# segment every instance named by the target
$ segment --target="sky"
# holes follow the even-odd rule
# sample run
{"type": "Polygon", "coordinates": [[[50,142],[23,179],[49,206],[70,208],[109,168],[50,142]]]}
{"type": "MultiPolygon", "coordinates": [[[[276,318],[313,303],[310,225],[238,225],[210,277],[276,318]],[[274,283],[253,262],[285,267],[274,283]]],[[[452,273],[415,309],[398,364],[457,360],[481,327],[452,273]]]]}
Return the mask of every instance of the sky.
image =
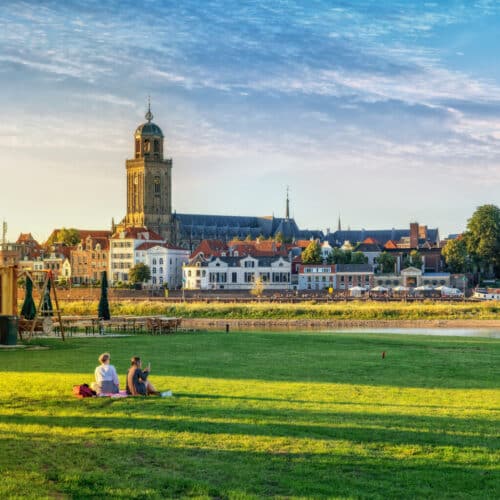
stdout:
{"type": "Polygon", "coordinates": [[[441,236],[462,231],[477,205],[499,202],[500,182],[500,2],[487,0],[447,1],[221,0],[145,1],[114,0],[2,1],[0,8],[0,218],[8,222],[8,240],[15,240],[20,232],[29,232],[42,241],[57,227],[108,229],[114,216],[116,223],[126,214],[125,159],[133,157],[133,132],[144,119],[149,94],[154,120],[164,131],[167,155],[173,158],[173,208],[180,213],[285,216],[286,189],[289,185],[291,213],[301,228],[335,230],[340,215],[343,228],[362,229],[407,228],[412,220],[440,229],[441,236]]]}

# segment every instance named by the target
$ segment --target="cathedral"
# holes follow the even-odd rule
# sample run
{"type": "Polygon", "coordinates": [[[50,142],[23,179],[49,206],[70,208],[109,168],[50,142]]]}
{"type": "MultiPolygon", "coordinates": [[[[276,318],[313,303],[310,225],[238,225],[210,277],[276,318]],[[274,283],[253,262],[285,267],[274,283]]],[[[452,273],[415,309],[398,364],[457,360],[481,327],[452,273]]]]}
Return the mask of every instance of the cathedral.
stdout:
{"type": "Polygon", "coordinates": [[[172,159],[165,157],[164,135],[160,127],[154,123],[150,105],[148,105],[148,110],[145,116],[146,122],[138,126],[134,135],[134,158],[126,160],[127,192],[127,215],[118,227],[145,227],[159,234],[168,242],[192,250],[204,239],[216,239],[227,241],[237,238],[244,238],[250,235],[253,239],[261,235],[265,238],[274,237],[280,232],[286,240],[322,238],[324,234],[320,231],[300,230],[293,218],[289,217],[289,203],[287,194],[285,218],[249,216],[232,216],[193,214],[180,214],[172,211],[172,159]]]}

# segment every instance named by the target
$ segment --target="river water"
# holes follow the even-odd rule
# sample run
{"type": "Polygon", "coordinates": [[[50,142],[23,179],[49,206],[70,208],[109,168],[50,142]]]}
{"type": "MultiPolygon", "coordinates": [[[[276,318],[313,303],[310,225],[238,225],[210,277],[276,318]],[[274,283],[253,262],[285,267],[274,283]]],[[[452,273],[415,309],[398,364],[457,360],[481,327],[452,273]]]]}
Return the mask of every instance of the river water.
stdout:
{"type": "Polygon", "coordinates": [[[321,330],[322,332],[341,333],[385,334],[419,335],[443,336],[474,337],[491,338],[500,338],[500,329],[484,328],[347,328],[345,329],[335,329],[321,330]]]}

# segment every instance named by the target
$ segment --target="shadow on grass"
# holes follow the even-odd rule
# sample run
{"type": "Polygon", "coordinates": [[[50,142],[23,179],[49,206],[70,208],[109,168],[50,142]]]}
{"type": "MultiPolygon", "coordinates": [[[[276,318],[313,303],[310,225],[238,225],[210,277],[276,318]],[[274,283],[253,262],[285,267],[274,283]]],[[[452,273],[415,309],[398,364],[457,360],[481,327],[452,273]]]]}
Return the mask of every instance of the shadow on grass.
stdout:
{"type": "MultiPolygon", "coordinates": [[[[272,452],[234,451],[186,446],[181,448],[165,443],[146,444],[139,438],[115,442],[111,436],[107,442],[100,436],[95,441],[90,434],[83,442],[75,442],[75,438],[59,438],[29,434],[2,438],[4,451],[0,460],[5,477],[14,479],[20,470],[34,471],[43,477],[53,496],[57,493],[76,498],[92,497],[98,492],[104,497],[117,496],[131,498],[166,498],[190,496],[205,496],[223,499],[240,495],[270,496],[404,498],[498,498],[498,473],[472,465],[455,465],[421,457],[396,458],[377,454],[359,455],[353,452],[325,453],[291,453],[278,449],[272,452]],[[30,459],[19,463],[19,451],[31,448],[35,442],[38,453],[32,451],[30,459]]],[[[37,491],[31,488],[32,495],[37,496],[37,491]]],[[[10,493],[4,489],[4,496],[10,493]]]]}
{"type": "MultiPolygon", "coordinates": [[[[51,426],[65,428],[109,429],[113,431],[129,430],[160,431],[182,433],[197,433],[209,435],[224,434],[322,440],[344,440],[361,444],[438,446],[454,446],[460,448],[482,448],[490,450],[500,450],[500,439],[493,431],[493,419],[466,419],[443,417],[406,416],[382,413],[378,414],[341,412],[330,413],[278,410],[249,409],[242,411],[225,410],[201,407],[196,409],[195,414],[174,415],[170,418],[157,415],[153,418],[147,418],[143,413],[140,418],[105,416],[47,416],[25,415],[0,416],[0,424],[6,424],[51,426]],[[249,420],[267,420],[261,423],[248,423],[249,420]],[[285,419],[294,423],[284,423],[285,419]],[[476,434],[470,435],[472,428],[476,434]]],[[[167,406],[164,411],[173,411],[167,406]]]]}

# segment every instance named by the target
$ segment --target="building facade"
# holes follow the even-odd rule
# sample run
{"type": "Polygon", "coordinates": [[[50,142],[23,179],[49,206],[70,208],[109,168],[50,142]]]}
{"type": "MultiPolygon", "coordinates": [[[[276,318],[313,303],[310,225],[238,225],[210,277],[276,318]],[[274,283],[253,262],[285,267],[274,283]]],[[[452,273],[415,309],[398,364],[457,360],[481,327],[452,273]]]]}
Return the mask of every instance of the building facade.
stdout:
{"type": "Polygon", "coordinates": [[[254,288],[257,279],[264,290],[290,290],[290,286],[291,264],[289,259],[281,256],[277,257],[254,257],[249,255],[244,257],[212,257],[207,260],[199,255],[183,267],[184,288],[192,290],[250,290],[254,288]]]}
{"type": "Polygon", "coordinates": [[[140,261],[149,267],[151,274],[151,278],[146,284],[151,287],[156,288],[162,287],[172,289],[170,290],[182,288],[182,271],[183,265],[187,263],[189,259],[189,251],[185,249],[166,243],[162,243],[144,242],[137,247],[135,251],[135,260],[138,264],[140,261]]]}

